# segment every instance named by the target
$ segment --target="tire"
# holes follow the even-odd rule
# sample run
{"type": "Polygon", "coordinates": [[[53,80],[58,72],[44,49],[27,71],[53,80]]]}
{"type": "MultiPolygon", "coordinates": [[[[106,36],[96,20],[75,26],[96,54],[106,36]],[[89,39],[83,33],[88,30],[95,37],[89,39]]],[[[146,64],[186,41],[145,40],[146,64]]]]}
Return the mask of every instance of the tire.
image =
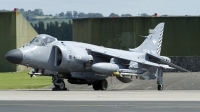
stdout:
{"type": "Polygon", "coordinates": [[[52,91],[59,91],[60,89],[56,87],[52,88],[52,91]]]}
{"type": "Polygon", "coordinates": [[[95,81],[92,85],[93,85],[93,89],[97,91],[98,90],[100,90],[99,81],[95,81]]]}
{"type": "Polygon", "coordinates": [[[65,86],[65,82],[61,79],[60,79],[56,82],[60,84],[61,85],[55,85],[54,83],[55,88],[52,89],[57,90],[66,90],[65,86]]]}
{"type": "Polygon", "coordinates": [[[156,88],[160,91],[164,90],[163,89],[163,85],[158,85],[158,88],[156,88]]]}
{"type": "Polygon", "coordinates": [[[99,85],[101,90],[106,90],[108,86],[108,83],[106,79],[102,79],[104,80],[99,81],[99,85]]]}
{"type": "Polygon", "coordinates": [[[99,86],[97,85],[99,84],[93,84],[93,89],[96,90],[100,90],[99,86]]]}
{"type": "Polygon", "coordinates": [[[60,90],[65,90],[65,82],[61,79],[60,79],[56,82],[60,84],[59,86],[58,86],[60,90]]]}

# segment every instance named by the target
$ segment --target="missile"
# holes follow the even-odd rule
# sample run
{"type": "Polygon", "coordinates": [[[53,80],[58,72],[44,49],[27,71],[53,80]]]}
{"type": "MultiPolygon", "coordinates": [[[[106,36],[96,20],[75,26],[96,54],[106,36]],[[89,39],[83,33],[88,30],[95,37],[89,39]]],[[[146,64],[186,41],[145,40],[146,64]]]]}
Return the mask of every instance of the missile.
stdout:
{"type": "Polygon", "coordinates": [[[119,65],[110,63],[95,63],[97,64],[93,64],[91,67],[92,70],[98,73],[107,74],[112,74],[118,70],[119,70],[119,65]]]}
{"type": "Polygon", "coordinates": [[[121,76],[119,77],[126,76],[137,76],[139,74],[131,73],[124,73],[114,72],[113,75],[116,76],[121,76]]]}

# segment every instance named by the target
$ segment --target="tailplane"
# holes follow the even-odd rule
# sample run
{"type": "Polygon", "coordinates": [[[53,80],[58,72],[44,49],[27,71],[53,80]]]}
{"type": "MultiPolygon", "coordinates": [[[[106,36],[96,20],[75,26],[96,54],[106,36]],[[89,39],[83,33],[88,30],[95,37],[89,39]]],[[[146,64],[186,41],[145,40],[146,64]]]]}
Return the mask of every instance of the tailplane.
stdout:
{"type": "Polygon", "coordinates": [[[149,35],[144,37],[147,38],[144,41],[140,46],[134,49],[129,49],[129,51],[134,52],[150,53],[151,54],[160,55],[162,43],[163,35],[164,27],[164,23],[160,23],[153,29],[149,29],[149,35]]]}

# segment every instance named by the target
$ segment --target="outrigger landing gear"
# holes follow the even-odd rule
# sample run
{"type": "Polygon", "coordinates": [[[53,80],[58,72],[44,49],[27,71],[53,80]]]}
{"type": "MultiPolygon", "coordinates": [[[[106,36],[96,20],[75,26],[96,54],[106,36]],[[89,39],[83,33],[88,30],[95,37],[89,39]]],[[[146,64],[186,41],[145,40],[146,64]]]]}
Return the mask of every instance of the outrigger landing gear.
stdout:
{"type": "Polygon", "coordinates": [[[157,89],[160,91],[164,90],[163,89],[163,85],[158,85],[157,89]]]}
{"type": "Polygon", "coordinates": [[[104,80],[99,80],[94,82],[92,85],[93,85],[93,89],[96,90],[106,90],[108,86],[108,83],[106,79],[102,79],[104,80]]]}
{"type": "Polygon", "coordinates": [[[52,76],[52,81],[55,87],[51,90],[54,91],[60,91],[67,90],[66,86],[65,88],[65,83],[63,79],[59,78],[56,76],[52,76]]]}
{"type": "Polygon", "coordinates": [[[164,90],[163,89],[163,70],[164,69],[160,68],[158,70],[157,82],[158,86],[157,89],[160,91],[164,90]]]}

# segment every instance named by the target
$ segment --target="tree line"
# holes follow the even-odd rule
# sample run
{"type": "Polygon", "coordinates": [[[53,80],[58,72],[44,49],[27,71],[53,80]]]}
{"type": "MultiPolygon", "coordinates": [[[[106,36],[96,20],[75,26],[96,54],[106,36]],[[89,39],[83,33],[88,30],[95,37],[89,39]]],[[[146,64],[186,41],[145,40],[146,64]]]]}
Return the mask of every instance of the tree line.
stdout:
{"type": "Polygon", "coordinates": [[[72,23],[70,20],[69,23],[65,22],[63,22],[59,23],[58,21],[52,22],[45,24],[43,23],[45,22],[39,21],[39,22],[35,24],[31,23],[32,27],[35,29],[38,34],[47,34],[57,38],[58,40],[62,40],[71,41],[72,39],[72,23]]]}
{"type": "MultiPolygon", "coordinates": [[[[57,14],[53,15],[52,14],[46,15],[44,14],[42,9],[27,10],[27,11],[22,8],[20,9],[17,8],[18,11],[21,12],[28,21],[37,19],[38,16],[45,16],[48,20],[49,16],[51,19],[52,17],[55,18],[64,18],[68,19],[81,18],[98,18],[105,17],[100,13],[87,13],[75,11],[66,11],[66,14],[65,12],[61,12],[57,14]]],[[[120,17],[120,15],[113,13],[112,13],[107,17],[120,17]]],[[[121,17],[130,17],[133,15],[129,14],[122,14],[121,17]]]]}

